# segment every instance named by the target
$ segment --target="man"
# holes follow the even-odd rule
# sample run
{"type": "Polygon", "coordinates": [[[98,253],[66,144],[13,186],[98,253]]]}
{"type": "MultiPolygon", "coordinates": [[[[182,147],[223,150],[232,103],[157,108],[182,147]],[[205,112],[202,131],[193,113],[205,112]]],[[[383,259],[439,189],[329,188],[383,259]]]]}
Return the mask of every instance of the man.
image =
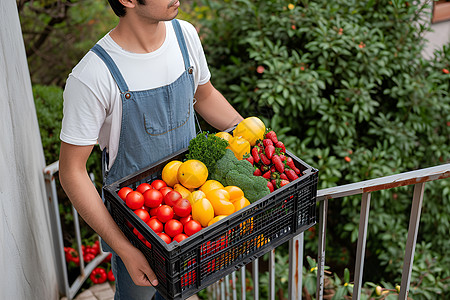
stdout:
{"type": "Polygon", "coordinates": [[[118,25],[96,44],[79,63],[68,77],[64,94],[64,116],[61,134],[60,167],[61,184],[80,215],[102,238],[107,251],[113,251],[112,267],[116,278],[116,299],[150,299],[155,291],[152,287],[158,284],[156,277],[143,254],[129,242],[110,216],[89,177],[86,168],[86,162],[97,140],[102,149],[106,149],[106,171],[104,175],[104,184],[109,184],[187,146],[195,134],[194,109],[210,124],[219,130],[225,130],[243,119],[209,81],[210,75],[198,35],[194,27],[187,22],[175,20],[180,3],[176,0],[109,0],[111,7],[119,18],[118,25]]]}

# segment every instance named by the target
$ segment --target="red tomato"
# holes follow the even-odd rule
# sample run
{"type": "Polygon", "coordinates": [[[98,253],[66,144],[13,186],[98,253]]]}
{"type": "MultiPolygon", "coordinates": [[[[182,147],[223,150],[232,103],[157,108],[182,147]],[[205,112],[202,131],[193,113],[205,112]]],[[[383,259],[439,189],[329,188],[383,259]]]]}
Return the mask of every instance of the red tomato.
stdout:
{"type": "Polygon", "coordinates": [[[168,244],[170,244],[172,240],[171,239],[168,235],[162,232],[161,233],[157,233],[158,236],[164,241],[168,244]]]}
{"type": "Polygon", "coordinates": [[[151,184],[151,186],[155,189],[159,190],[160,189],[163,187],[167,186],[167,185],[163,180],[157,179],[158,180],[154,180],[151,184]]]}
{"type": "Polygon", "coordinates": [[[134,191],[129,187],[124,187],[120,189],[118,193],[118,195],[124,202],[126,199],[126,197],[129,192],[134,191]]]}
{"type": "Polygon", "coordinates": [[[158,209],[157,211],[157,215],[156,215],[158,219],[159,220],[164,223],[165,223],[173,218],[174,214],[172,207],[171,207],[167,205],[161,205],[158,209]]]}
{"type": "Polygon", "coordinates": [[[189,216],[192,210],[191,204],[190,204],[189,200],[185,199],[179,199],[174,205],[173,210],[174,208],[174,213],[180,217],[185,217],[189,216]]]}
{"type": "Polygon", "coordinates": [[[152,189],[152,186],[150,184],[146,183],[141,183],[136,189],[136,191],[141,192],[139,193],[144,194],[147,190],[152,189]]]}
{"type": "Polygon", "coordinates": [[[173,219],[168,221],[167,221],[164,227],[164,232],[172,238],[179,234],[183,232],[183,226],[180,221],[173,219]]]}
{"type": "Polygon", "coordinates": [[[139,192],[135,191],[132,191],[128,193],[126,197],[126,205],[133,210],[141,208],[144,204],[144,199],[143,195],[139,192]]]}
{"type": "Polygon", "coordinates": [[[157,211],[159,207],[160,206],[153,208],[149,209],[149,214],[153,217],[157,215],[157,211]]]}
{"type": "Polygon", "coordinates": [[[194,220],[189,220],[184,227],[184,232],[189,236],[190,236],[201,230],[202,228],[201,224],[198,221],[194,220]]]}
{"type": "Polygon", "coordinates": [[[147,224],[155,233],[159,233],[163,231],[164,227],[163,223],[156,218],[151,218],[147,223],[147,224]]]}
{"type": "Polygon", "coordinates": [[[168,192],[173,191],[173,188],[172,188],[168,186],[164,187],[162,187],[159,191],[161,192],[164,197],[168,192]]]}
{"type": "Polygon", "coordinates": [[[173,238],[173,240],[178,242],[179,243],[183,240],[189,237],[185,234],[181,233],[177,235],[173,238]]]}
{"type": "Polygon", "coordinates": [[[163,194],[162,196],[161,192],[155,189],[149,189],[143,193],[144,199],[144,205],[150,208],[154,208],[159,206],[160,205],[161,205],[163,198],[163,194]]]}
{"type": "Polygon", "coordinates": [[[147,223],[150,219],[150,215],[147,210],[143,209],[137,209],[135,210],[134,211],[134,212],[138,217],[144,221],[144,223],[147,223]]]}
{"type": "Polygon", "coordinates": [[[192,216],[190,215],[188,215],[188,216],[180,218],[180,221],[183,225],[184,227],[185,225],[188,221],[192,220],[192,216]]]}
{"type": "Polygon", "coordinates": [[[182,199],[182,195],[177,191],[170,191],[164,196],[164,200],[165,204],[173,207],[175,203],[176,202],[180,199],[182,199]]]}

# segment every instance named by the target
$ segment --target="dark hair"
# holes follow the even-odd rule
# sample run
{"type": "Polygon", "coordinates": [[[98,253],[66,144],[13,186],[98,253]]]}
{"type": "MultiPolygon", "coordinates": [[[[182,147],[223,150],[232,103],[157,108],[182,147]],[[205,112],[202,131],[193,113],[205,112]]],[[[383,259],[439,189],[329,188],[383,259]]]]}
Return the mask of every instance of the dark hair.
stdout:
{"type": "MultiPolygon", "coordinates": [[[[125,6],[122,5],[119,0],[108,0],[109,3],[114,12],[118,17],[122,17],[126,15],[126,11],[125,6]]],[[[145,0],[137,0],[138,3],[142,5],[145,5],[145,0]]]]}

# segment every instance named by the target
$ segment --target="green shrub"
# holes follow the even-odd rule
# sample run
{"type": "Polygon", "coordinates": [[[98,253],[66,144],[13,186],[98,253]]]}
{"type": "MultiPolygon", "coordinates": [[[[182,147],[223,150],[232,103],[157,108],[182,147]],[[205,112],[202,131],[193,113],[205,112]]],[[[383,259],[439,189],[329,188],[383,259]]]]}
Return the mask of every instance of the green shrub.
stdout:
{"type": "MultiPolygon", "coordinates": [[[[211,70],[213,83],[244,116],[258,115],[277,132],[290,150],[320,171],[319,188],[341,185],[437,165],[450,161],[450,118],[449,73],[450,50],[447,46],[436,52],[433,60],[426,60],[421,56],[425,45],[424,34],[430,29],[418,23],[423,17],[429,23],[422,4],[404,1],[325,1],[297,1],[279,0],[261,1],[239,0],[231,1],[197,0],[194,9],[198,15],[197,23],[211,70]]],[[[383,280],[399,282],[412,196],[412,187],[373,193],[370,216],[366,260],[366,268],[378,272],[366,272],[365,279],[377,282],[383,280]],[[399,264],[391,257],[400,257],[399,264]]],[[[426,185],[419,242],[431,243],[436,264],[448,265],[446,251],[450,246],[447,234],[450,230],[450,181],[443,180],[426,185]]],[[[360,197],[349,197],[329,202],[327,245],[327,263],[342,269],[350,257],[354,261],[359,217],[360,197]]],[[[315,238],[307,239],[306,249],[316,249],[315,238]]],[[[444,278],[450,275],[450,270],[444,270],[441,274],[444,278]]],[[[449,287],[438,286],[448,292],[449,287]]]]}
{"type": "MultiPolygon", "coordinates": [[[[33,85],[33,93],[36,109],[40,132],[45,159],[47,165],[59,160],[60,141],[59,137],[61,129],[61,125],[63,116],[63,89],[57,86],[33,85]]],[[[100,188],[102,183],[101,160],[101,152],[99,147],[94,147],[92,154],[88,160],[87,165],[88,171],[93,173],[95,177],[95,184],[100,188]]]]}

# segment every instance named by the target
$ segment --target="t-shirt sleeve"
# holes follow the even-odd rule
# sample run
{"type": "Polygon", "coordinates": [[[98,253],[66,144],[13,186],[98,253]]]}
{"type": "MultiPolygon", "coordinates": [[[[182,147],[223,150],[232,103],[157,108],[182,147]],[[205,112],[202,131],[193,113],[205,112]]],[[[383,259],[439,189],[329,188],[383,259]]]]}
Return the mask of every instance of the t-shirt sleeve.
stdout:
{"type": "Polygon", "coordinates": [[[63,95],[64,101],[62,127],[60,135],[61,141],[75,145],[83,146],[96,144],[98,139],[100,129],[106,117],[106,108],[91,89],[77,78],[71,74],[67,80],[63,95]]]}
{"type": "Polygon", "coordinates": [[[180,20],[180,24],[185,28],[185,32],[187,33],[187,37],[192,45],[193,50],[195,53],[195,58],[197,61],[199,70],[200,70],[199,74],[198,83],[200,85],[206,84],[210,79],[211,75],[207,62],[203,48],[197,31],[195,27],[191,24],[185,21],[180,20]]]}

